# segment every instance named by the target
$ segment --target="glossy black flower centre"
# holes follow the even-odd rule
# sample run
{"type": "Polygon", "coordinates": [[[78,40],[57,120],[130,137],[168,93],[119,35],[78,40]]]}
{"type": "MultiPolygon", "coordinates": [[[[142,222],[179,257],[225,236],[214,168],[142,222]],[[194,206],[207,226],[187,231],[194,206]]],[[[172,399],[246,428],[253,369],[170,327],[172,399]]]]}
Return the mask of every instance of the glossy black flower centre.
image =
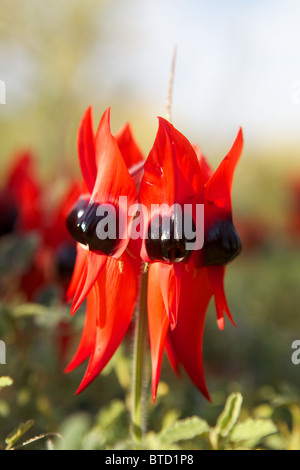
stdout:
{"type": "Polygon", "coordinates": [[[225,265],[233,260],[234,258],[238,256],[241,251],[242,246],[240,238],[231,220],[220,220],[215,223],[205,235],[204,239],[203,254],[204,263],[206,266],[215,265],[225,265]]]}
{"type": "MultiPolygon", "coordinates": [[[[187,260],[192,254],[193,250],[187,248],[188,244],[192,240],[188,240],[185,235],[184,218],[181,214],[177,216],[174,212],[171,216],[163,216],[159,214],[152,219],[148,227],[147,238],[145,243],[147,254],[152,261],[162,261],[170,263],[177,263],[187,260]]],[[[190,220],[192,229],[196,231],[192,220],[190,220]]]]}
{"type": "Polygon", "coordinates": [[[119,243],[118,236],[118,219],[115,208],[110,205],[103,205],[96,203],[89,203],[89,201],[85,199],[79,199],[71,211],[67,219],[67,226],[72,236],[81,244],[88,246],[89,250],[110,255],[114,253],[118,247],[119,243]]]}
{"type": "Polygon", "coordinates": [[[84,213],[89,203],[89,199],[82,197],[80,197],[72,208],[68,215],[66,222],[67,227],[70,233],[75,240],[82,244],[87,245],[81,231],[80,226],[81,220],[84,213]]]}

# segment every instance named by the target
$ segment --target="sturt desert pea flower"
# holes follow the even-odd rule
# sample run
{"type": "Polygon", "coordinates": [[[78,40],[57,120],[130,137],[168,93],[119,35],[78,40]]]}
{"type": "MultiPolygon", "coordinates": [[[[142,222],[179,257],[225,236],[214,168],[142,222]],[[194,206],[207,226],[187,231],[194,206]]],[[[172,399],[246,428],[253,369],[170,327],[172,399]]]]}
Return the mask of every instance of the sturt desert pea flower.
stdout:
{"type": "Polygon", "coordinates": [[[69,372],[89,358],[87,369],[77,393],[81,392],[99,375],[114,353],[125,336],[133,315],[138,289],[138,282],[141,269],[137,244],[129,240],[128,228],[134,216],[128,216],[127,208],[139,202],[136,187],[139,183],[143,164],[143,157],[134,140],[129,125],[124,126],[115,137],[111,134],[109,108],[103,115],[95,136],[93,131],[91,107],[86,112],[80,125],[78,136],[78,154],[85,187],[85,192],[72,209],[67,219],[68,228],[77,241],[77,257],[73,276],[68,293],[69,300],[73,297],[72,312],[73,314],[87,297],[87,305],[84,328],[78,348],[65,372],[69,372]],[[96,226],[99,220],[96,214],[97,208],[101,206],[108,208],[108,203],[116,207],[117,221],[121,217],[125,217],[126,233],[117,233],[114,239],[100,240],[96,234],[96,226]],[[122,197],[126,198],[127,207],[122,206],[122,197]]]}
{"type": "Polygon", "coordinates": [[[89,107],[80,124],[78,135],[78,149],[79,161],[84,181],[84,188],[81,196],[69,214],[67,220],[67,225],[70,232],[77,241],[77,257],[73,277],[68,294],[69,301],[73,296],[72,314],[78,309],[89,293],[106,261],[108,255],[118,259],[126,249],[129,241],[129,236],[125,233],[116,233],[114,238],[110,237],[100,241],[96,233],[96,227],[100,219],[96,214],[99,207],[112,206],[116,209],[116,224],[119,228],[119,220],[122,216],[126,221],[124,229],[126,233],[132,217],[127,216],[127,208],[136,203],[138,199],[136,188],[133,178],[127,168],[133,167],[134,178],[138,180],[142,167],[142,155],[134,141],[129,126],[125,126],[122,131],[118,133],[117,139],[111,134],[110,125],[110,109],[106,110],[101,120],[97,131],[94,136],[92,117],[92,111],[89,107]],[[126,205],[122,206],[122,196],[126,198],[126,205]],[[123,152],[119,148],[118,141],[123,152]]]}
{"type": "Polygon", "coordinates": [[[172,366],[178,373],[180,363],[195,384],[208,399],[210,399],[204,376],[202,358],[202,343],[206,310],[211,299],[214,295],[219,327],[223,328],[223,310],[231,317],[224,293],[223,281],[225,270],[224,266],[240,252],[240,241],[232,223],[231,210],[231,188],[234,169],[241,153],[243,140],[241,129],[233,146],[214,174],[197,146],[193,147],[186,138],[167,121],[160,117],[156,140],[145,164],[143,177],[140,188],[141,203],[147,206],[149,225],[145,227],[148,237],[144,242],[141,253],[144,260],[149,263],[148,300],[148,316],[152,365],[152,396],[155,401],[160,374],[163,352],[165,348],[172,366]],[[178,223],[182,227],[191,216],[195,227],[197,223],[197,212],[194,208],[200,204],[204,205],[204,245],[202,250],[186,250],[188,239],[176,235],[178,223]],[[173,209],[175,203],[183,209],[184,205],[192,205],[188,218],[179,220],[173,209]],[[158,214],[150,214],[150,206],[155,203],[168,205],[158,214]],[[170,218],[169,232],[163,231],[163,218],[170,218]],[[158,229],[151,230],[153,222],[158,229]],[[160,217],[159,223],[155,222],[160,217]]]}

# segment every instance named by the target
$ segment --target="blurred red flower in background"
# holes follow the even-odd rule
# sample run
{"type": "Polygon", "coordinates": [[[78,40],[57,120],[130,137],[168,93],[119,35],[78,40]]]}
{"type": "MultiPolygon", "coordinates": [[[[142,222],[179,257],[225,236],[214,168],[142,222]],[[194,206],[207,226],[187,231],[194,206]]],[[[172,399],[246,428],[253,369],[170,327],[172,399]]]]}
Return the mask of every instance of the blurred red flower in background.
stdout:
{"type": "Polygon", "coordinates": [[[65,223],[66,216],[80,193],[79,185],[75,182],[68,183],[65,191],[59,199],[56,205],[52,208],[47,199],[47,188],[40,184],[36,172],[36,159],[32,152],[23,151],[16,154],[13,158],[5,179],[5,183],[0,192],[0,208],[1,212],[0,227],[0,234],[2,241],[12,236],[16,236],[20,240],[29,240],[32,236],[35,241],[33,253],[26,266],[18,275],[19,279],[16,280],[16,285],[28,301],[36,301],[41,290],[53,283],[61,288],[60,300],[64,302],[66,290],[72,275],[76,255],[75,242],[68,232],[65,223]]]}

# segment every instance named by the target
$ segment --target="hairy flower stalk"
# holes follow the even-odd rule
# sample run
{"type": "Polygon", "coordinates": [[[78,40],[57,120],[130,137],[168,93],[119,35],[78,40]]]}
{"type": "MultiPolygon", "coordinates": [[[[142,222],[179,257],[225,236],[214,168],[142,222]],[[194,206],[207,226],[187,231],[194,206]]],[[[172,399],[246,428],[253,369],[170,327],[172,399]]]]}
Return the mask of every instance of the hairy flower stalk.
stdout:
{"type": "Polygon", "coordinates": [[[140,296],[139,301],[139,307],[136,312],[133,363],[132,397],[132,407],[131,411],[132,427],[132,432],[133,436],[136,441],[141,441],[146,429],[146,420],[147,416],[146,411],[146,407],[148,384],[148,344],[149,340],[148,335],[147,304],[147,295],[148,273],[146,268],[141,276],[140,296]]]}

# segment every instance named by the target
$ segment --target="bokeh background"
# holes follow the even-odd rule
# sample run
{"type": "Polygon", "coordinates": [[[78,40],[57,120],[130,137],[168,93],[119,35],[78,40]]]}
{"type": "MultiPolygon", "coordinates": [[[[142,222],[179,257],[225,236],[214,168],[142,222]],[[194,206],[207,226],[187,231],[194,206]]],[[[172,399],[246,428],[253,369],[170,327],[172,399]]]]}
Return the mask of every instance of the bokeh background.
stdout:
{"type": "MultiPolygon", "coordinates": [[[[153,426],[166,410],[176,408],[182,417],[197,413],[213,421],[227,393],[236,389],[241,391],[250,410],[256,403],[269,401],[278,396],[286,403],[299,403],[300,367],[291,363],[292,342],[300,337],[300,135],[300,4],[295,0],[236,1],[172,0],[65,0],[61,2],[30,0],[0,0],[0,79],[6,83],[6,104],[0,104],[0,182],[5,185],[8,170],[16,153],[29,150],[34,156],[35,170],[41,186],[61,195],[68,182],[79,175],[76,146],[77,127],[86,108],[92,104],[95,124],[109,105],[113,132],[129,121],[145,157],[152,146],[157,129],[157,116],[165,115],[172,55],[176,45],[177,55],[172,104],[172,122],[190,141],[198,144],[214,168],[228,152],[240,125],[244,130],[245,148],[235,176],[233,191],[234,220],[241,234],[244,246],[243,254],[227,269],[226,288],[228,300],[237,328],[227,322],[224,332],[217,331],[213,305],[208,312],[204,343],[204,365],[214,404],[209,406],[183,375],[182,380],[175,378],[167,363],[163,366],[161,396],[149,419],[153,426]]],[[[0,442],[20,421],[32,418],[35,422],[35,432],[57,432],[74,416],[83,416],[83,429],[96,413],[115,399],[123,400],[130,376],[126,344],[119,352],[109,369],[83,394],[75,399],[74,394],[85,368],[67,376],[62,371],[77,343],[82,318],[70,320],[68,306],[58,302],[52,290],[37,298],[42,308],[22,305],[27,300],[16,294],[8,299],[2,288],[0,327],[0,339],[7,342],[7,365],[0,365],[0,375],[11,375],[15,384],[0,394],[0,442]],[[64,356],[59,353],[66,336],[70,340],[64,356]]],[[[3,277],[27,247],[18,239],[7,255],[7,244],[2,247],[0,263],[3,277]]],[[[283,416],[291,427],[291,412],[288,408],[283,416]]],[[[44,210],[53,210],[50,196],[44,210]]],[[[26,258],[18,269],[26,269],[26,258]]]]}

